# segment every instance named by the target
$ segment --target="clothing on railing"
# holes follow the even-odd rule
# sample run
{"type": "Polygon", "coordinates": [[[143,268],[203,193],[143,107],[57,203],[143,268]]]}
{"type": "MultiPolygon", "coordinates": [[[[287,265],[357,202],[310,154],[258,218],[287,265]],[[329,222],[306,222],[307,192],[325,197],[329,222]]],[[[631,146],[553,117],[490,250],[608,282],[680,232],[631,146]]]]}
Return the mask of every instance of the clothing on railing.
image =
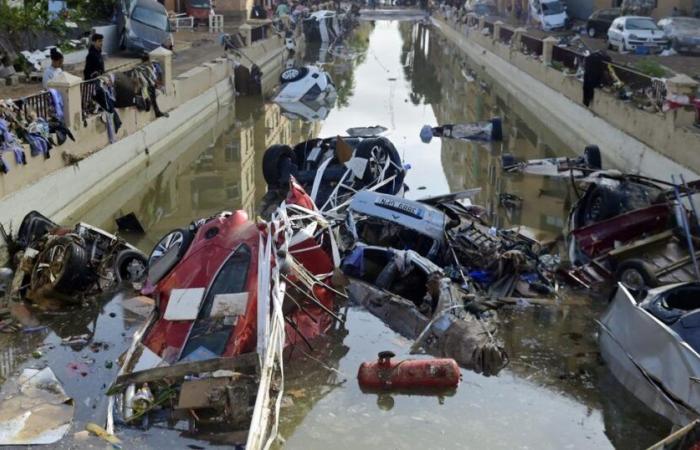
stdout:
{"type": "MultiPolygon", "coordinates": [[[[23,147],[17,140],[14,134],[11,134],[9,122],[4,119],[0,119],[0,136],[1,140],[0,145],[0,155],[7,151],[13,152],[15,159],[16,165],[26,165],[27,163],[23,147]]],[[[9,169],[2,161],[3,173],[7,173],[9,169]]]]}
{"type": "Polygon", "coordinates": [[[64,108],[63,99],[61,93],[54,89],[50,89],[48,90],[51,95],[53,101],[55,112],[55,116],[60,119],[64,119],[64,108]]]}
{"type": "Polygon", "coordinates": [[[111,79],[111,84],[106,83],[103,77],[95,92],[95,101],[103,111],[103,115],[102,120],[106,123],[108,134],[108,139],[110,143],[114,143],[116,140],[116,135],[121,127],[122,123],[115,107],[115,96],[113,86],[113,79],[111,79]]]}

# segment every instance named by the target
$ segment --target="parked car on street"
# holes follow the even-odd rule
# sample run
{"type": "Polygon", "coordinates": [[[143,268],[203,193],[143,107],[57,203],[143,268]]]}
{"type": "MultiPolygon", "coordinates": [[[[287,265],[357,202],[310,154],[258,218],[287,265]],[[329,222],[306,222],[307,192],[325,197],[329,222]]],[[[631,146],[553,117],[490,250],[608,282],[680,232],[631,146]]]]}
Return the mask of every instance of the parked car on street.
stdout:
{"type": "Polygon", "coordinates": [[[603,9],[595,11],[587,20],[586,29],[588,37],[605,36],[607,33],[614,20],[621,16],[621,12],[620,8],[612,8],[608,9],[603,9]]]}
{"type": "Polygon", "coordinates": [[[117,24],[119,35],[120,48],[129,52],[138,53],[147,53],[161,46],[172,50],[173,40],[168,15],[163,5],[155,0],[136,0],[132,2],[121,0],[121,7],[117,9],[117,24]]]}
{"type": "Polygon", "coordinates": [[[560,0],[530,0],[529,5],[530,12],[529,12],[531,20],[537,24],[543,31],[549,31],[563,29],[567,26],[568,18],[566,11],[566,7],[560,0]]]}
{"type": "Polygon", "coordinates": [[[700,19],[692,17],[667,17],[659,21],[657,25],[663,31],[665,36],[670,42],[671,48],[680,53],[700,53],[700,19]]]}
{"type": "Polygon", "coordinates": [[[668,39],[664,36],[664,32],[658,27],[651,17],[633,16],[623,16],[614,20],[608,31],[608,49],[616,48],[620,51],[630,51],[643,54],[654,52],[660,52],[668,46],[668,39]]]}

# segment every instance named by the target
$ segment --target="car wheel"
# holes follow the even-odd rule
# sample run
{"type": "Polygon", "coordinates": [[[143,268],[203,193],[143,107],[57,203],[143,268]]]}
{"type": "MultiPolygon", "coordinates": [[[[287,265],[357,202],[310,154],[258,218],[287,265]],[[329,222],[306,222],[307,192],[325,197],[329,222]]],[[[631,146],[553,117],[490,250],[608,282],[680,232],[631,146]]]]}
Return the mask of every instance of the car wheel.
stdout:
{"type": "Polygon", "coordinates": [[[52,240],[38,256],[30,277],[30,286],[33,291],[46,288],[62,294],[70,294],[81,290],[89,286],[92,281],[88,266],[89,257],[84,247],[69,237],[60,237],[52,240]]]}
{"type": "Polygon", "coordinates": [[[157,244],[155,245],[148,258],[147,263],[149,267],[154,264],[168,252],[173,249],[177,248],[178,257],[182,257],[189,247],[194,237],[193,233],[187,229],[178,229],[180,228],[172,230],[161,238],[157,244]]]}
{"type": "Polygon", "coordinates": [[[588,167],[592,169],[599,170],[602,168],[602,160],[601,156],[600,149],[597,145],[590,145],[585,147],[584,152],[584,159],[585,163],[588,167]]]}
{"type": "Polygon", "coordinates": [[[584,221],[584,225],[590,225],[610,218],[620,214],[622,209],[621,204],[621,199],[620,194],[611,190],[599,187],[596,187],[590,194],[585,206],[584,221]]]}
{"type": "Polygon", "coordinates": [[[614,48],[612,43],[609,37],[608,36],[607,43],[607,49],[609,50],[613,50],[614,48]]]}
{"type": "Polygon", "coordinates": [[[622,52],[626,52],[628,51],[624,38],[623,38],[619,47],[619,51],[622,52]]]}
{"type": "MultiPolygon", "coordinates": [[[[290,167],[292,166],[295,160],[295,154],[291,147],[284,145],[273,145],[265,151],[262,164],[263,175],[268,186],[280,187],[289,181],[287,180],[281,180],[284,171],[282,166],[291,162],[290,167]]],[[[287,170],[291,173],[291,170],[287,170]]]]}
{"type": "Polygon", "coordinates": [[[280,76],[280,83],[285,83],[294,82],[299,80],[303,78],[308,73],[308,69],[304,67],[300,68],[290,68],[283,71],[280,76]]]}
{"type": "Polygon", "coordinates": [[[596,37],[596,29],[592,26],[588,28],[587,33],[589,37],[594,38],[596,37]]]}
{"type": "Polygon", "coordinates": [[[650,288],[659,287],[659,282],[651,266],[643,260],[637,259],[629,259],[620,263],[615,272],[615,279],[629,290],[638,295],[650,288]]]}
{"type": "Polygon", "coordinates": [[[143,253],[139,251],[130,249],[127,249],[120,252],[117,256],[115,261],[114,270],[117,282],[139,283],[145,281],[147,274],[147,269],[149,261],[143,253]]]}

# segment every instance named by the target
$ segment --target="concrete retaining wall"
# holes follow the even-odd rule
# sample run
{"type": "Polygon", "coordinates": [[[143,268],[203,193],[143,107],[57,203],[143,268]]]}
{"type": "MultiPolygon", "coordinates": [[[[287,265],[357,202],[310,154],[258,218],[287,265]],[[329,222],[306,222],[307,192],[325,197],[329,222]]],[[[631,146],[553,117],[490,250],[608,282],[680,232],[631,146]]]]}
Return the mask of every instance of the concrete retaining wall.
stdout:
{"type": "Polygon", "coordinates": [[[668,179],[670,175],[682,173],[688,177],[697,177],[700,172],[700,134],[688,126],[692,121],[692,112],[681,110],[665,113],[653,113],[641,110],[628,102],[622,102],[607,92],[597,90],[590,110],[582,105],[582,83],[574,77],[543,64],[541,60],[515,50],[508,45],[465,25],[449,23],[441,18],[432,17],[433,22],[440,31],[478,64],[484,67],[493,78],[540,116],[572,148],[579,149],[589,144],[600,145],[606,159],[616,166],[631,172],[668,179]]]}
{"type": "Polygon", "coordinates": [[[0,176],[0,223],[17,225],[28,211],[37,210],[59,221],[80,207],[91,194],[91,190],[114,182],[140,165],[146,164],[151,156],[167,149],[174,142],[178,140],[220,108],[229,107],[235,96],[231,61],[221,58],[201,67],[196,68],[173,79],[168,94],[159,96],[159,103],[164,111],[169,111],[169,117],[154,120],[153,112],[141,112],[132,107],[119,111],[124,125],[119,134],[120,139],[113,144],[108,145],[105,125],[99,117],[92,117],[77,132],[78,142],[63,145],[55,149],[51,159],[29,158],[29,164],[21,167],[12,167],[10,173],[0,176]],[[66,166],[59,153],[68,149],[72,155],[86,157],[77,164],[66,166]]]}

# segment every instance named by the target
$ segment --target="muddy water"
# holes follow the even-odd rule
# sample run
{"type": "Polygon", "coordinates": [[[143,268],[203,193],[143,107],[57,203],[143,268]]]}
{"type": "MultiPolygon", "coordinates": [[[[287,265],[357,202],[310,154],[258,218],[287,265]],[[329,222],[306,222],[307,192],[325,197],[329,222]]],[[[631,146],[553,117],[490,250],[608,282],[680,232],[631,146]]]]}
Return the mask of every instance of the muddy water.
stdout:
{"type": "MultiPolygon", "coordinates": [[[[339,89],[338,103],[325,120],[313,123],[287,119],[276,106],[258,100],[239,99],[234,110],[220,111],[207,119],[208,126],[196,130],[137,173],[93,198],[74,218],[113,230],[115,217],[134,211],[147,229],[145,236],[125,236],[147,252],[163,233],[223,209],[246,209],[252,217],[265,190],[260,167],[264,149],[275,143],[295,143],[311,137],[341,134],[351,126],[383,125],[410,168],[407,182],[411,199],[474,187],[483,188],[476,201],[485,206],[496,226],[525,225],[545,240],[559,235],[573,197],[566,180],[501,173],[500,156],[507,152],[525,158],[579,154],[582,149],[566,149],[550,128],[490,80],[430,29],[411,22],[382,21],[365,23],[346,41],[346,50],[328,53],[310,45],[304,57],[307,62],[325,61],[339,89]],[[424,145],[417,136],[422,125],[482,120],[497,116],[504,118],[505,142],[492,145],[436,140],[424,145]],[[503,193],[522,198],[522,204],[503,203],[503,193]]],[[[461,387],[451,396],[381,396],[360,392],[355,376],[360,363],[387,349],[405,357],[409,343],[362,309],[349,310],[347,327],[316,343],[312,354],[305,348],[296,349],[286,368],[287,379],[281,431],[285,447],[302,449],[353,448],[643,448],[670,431],[670,425],[647,410],[619,385],[601,362],[597,350],[594,320],[605,305],[580,293],[568,293],[563,306],[540,307],[524,304],[498,313],[502,323],[499,336],[512,357],[510,366],[495,378],[464,371],[461,387]]],[[[19,367],[50,365],[76,402],[76,424],[69,434],[82,430],[86,421],[101,421],[104,416],[104,387],[116,376],[117,365],[107,368],[128,344],[138,321],[120,309],[119,295],[77,312],[22,310],[18,312],[29,326],[47,326],[33,333],[1,336],[0,377],[10,377],[19,367]],[[61,338],[85,334],[93,345],[61,346],[61,338]]],[[[153,428],[147,431],[119,430],[128,448],[185,448],[188,444],[207,448],[207,442],[182,438],[181,430],[153,428]]],[[[101,446],[97,441],[74,441],[71,436],[60,447],[101,446]]]]}

